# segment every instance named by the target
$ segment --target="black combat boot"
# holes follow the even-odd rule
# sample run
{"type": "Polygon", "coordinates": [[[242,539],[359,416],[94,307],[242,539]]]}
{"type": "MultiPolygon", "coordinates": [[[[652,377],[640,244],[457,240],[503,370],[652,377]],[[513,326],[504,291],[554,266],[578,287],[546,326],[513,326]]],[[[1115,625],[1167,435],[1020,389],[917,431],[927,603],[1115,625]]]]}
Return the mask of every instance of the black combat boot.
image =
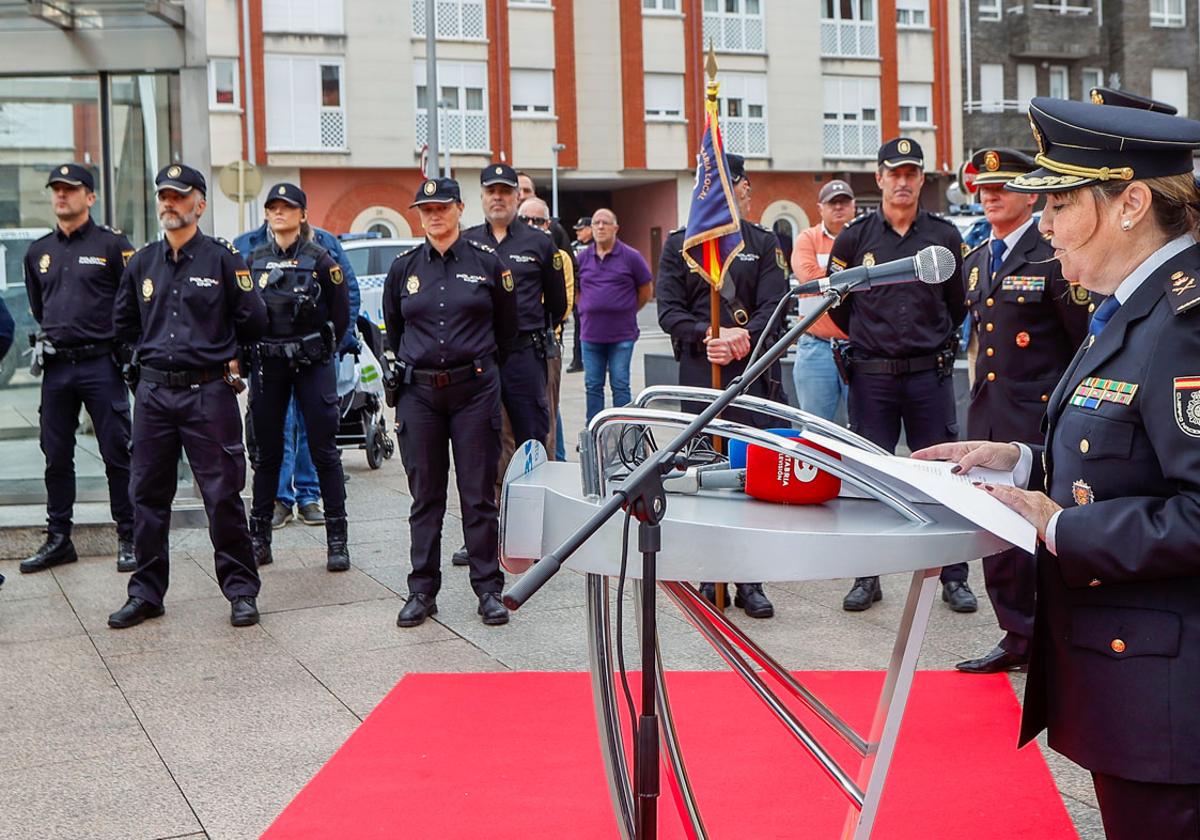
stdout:
{"type": "Polygon", "coordinates": [[[272,520],[270,516],[266,517],[250,516],[249,525],[252,547],[252,553],[257,566],[260,567],[271,564],[273,560],[271,545],[272,539],[272,520]]]}
{"type": "Polygon", "coordinates": [[[348,525],[346,516],[335,517],[326,515],[325,522],[327,541],[327,570],[332,572],[349,570],[350,566],[350,559],[347,545],[348,533],[348,525]]]}

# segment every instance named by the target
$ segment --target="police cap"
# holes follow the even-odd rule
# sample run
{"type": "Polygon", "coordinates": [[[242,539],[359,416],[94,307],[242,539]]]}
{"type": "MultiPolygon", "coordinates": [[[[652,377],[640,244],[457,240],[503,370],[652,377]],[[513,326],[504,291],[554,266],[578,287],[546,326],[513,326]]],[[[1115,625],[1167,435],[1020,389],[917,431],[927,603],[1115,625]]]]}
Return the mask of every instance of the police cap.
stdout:
{"type": "Polygon", "coordinates": [[[978,151],[971,157],[970,162],[976,172],[973,184],[974,188],[986,185],[1004,185],[1019,175],[1027,174],[1038,168],[1038,164],[1029,156],[1016,150],[1005,148],[991,148],[978,151]]]}
{"type": "Polygon", "coordinates": [[[73,163],[67,163],[54,168],[50,173],[46,185],[48,187],[56,183],[62,183],[71,186],[83,186],[90,192],[94,192],[94,180],[90,171],[81,165],[73,163]]]}
{"type": "Polygon", "coordinates": [[[575,224],[573,230],[579,230],[590,227],[592,223],[592,218],[590,215],[580,217],[575,224]]]}
{"type": "Polygon", "coordinates": [[[461,203],[461,191],[457,181],[450,178],[434,178],[425,180],[418,189],[410,208],[425,204],[438,204],[461,203]]]}
{"type": "Polygon", "coordinates": [[[264,206],[268,206],[274,201],[279,200],[301,209],[307,209],[307,197],[303,190],[294,184],[283,182],[271,187],[265,196],[264,206]]]}
{"type": "Polygon", "coordinates": [[[1101,87],[1095,87],[1090,90],[1090,98],[1093,104],[1132,108],[1158,112],[1171,115],[1177,114],[1177,109],[1172,105],[1128,92],[1101,87]]]}
{"type": "Polygon", "coordinates": [[[1039,97],[1030,102],[1029,115],[1035,141],[1039,152],[1035,159],[1040,168],[1028,174],[1015,177],[1005,186],[1017,192],[1062,192],[1101,182],[1156,178],[1193,172],[1193,151],[1200,148],[1200,122],[1151,111],[1039,97]]]}
{"type": "Polygon", "coordinates": [[[745,168],[745,160],[743,156],[731,153],[726,153],[726,158],[731,178],[733,183],[737,183],[746,177],[745,168]]]}
{"type": "Polygon", "coordinates": [[[189,166],[181,164],[172,164],[160,170],[155,179],[156,190],[170,189],[183,194],[188,194],[195,188],[203,194],[207,193],[206,181],[203,175],[197,170],[189,166]]]}
{"type": "Polygon", "coordinates": [[[519,186],[517,174],[513,168],[503,163],[492,163],[481,171],[481,186],[485,187],[494,184],[503,184],[515,188],[519,186]]]}
{"type": "Polygon", "coordinates": [[[899,137],[884,143],[880,148],[878,154],[878,164],[889,168],[894,168],[904,165],[912,165],[922,168],[924,164],[922,147],[914,140],[906,137],[899,137]]]}

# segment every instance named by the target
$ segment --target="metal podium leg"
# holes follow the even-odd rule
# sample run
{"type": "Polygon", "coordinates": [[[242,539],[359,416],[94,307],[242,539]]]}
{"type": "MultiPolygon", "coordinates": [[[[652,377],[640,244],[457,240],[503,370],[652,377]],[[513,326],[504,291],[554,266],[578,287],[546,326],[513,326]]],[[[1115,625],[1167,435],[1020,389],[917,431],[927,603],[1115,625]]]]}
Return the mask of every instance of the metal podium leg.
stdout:
{"type": "Polygon", "coordinates": [[[935,595],[940,568],[914,572],[883,687],[867,741],[876,748],[864,758],[859,771],[858,784],[866,792],[861,810],[850,807],[843,831],[843,838],[866,840],[870,837],[882,795],[883,788],[893,755],[935,595]]]}
{"type": "Polygon", "coordinates": [[[612,802],[622,840],[635,840],[635,811],[628,767],[623,741],[615,678],[616,667],[613,654],[607,577],[588,573],[587,581],[588,637],[594,702],[600,741],[612,802]]]}

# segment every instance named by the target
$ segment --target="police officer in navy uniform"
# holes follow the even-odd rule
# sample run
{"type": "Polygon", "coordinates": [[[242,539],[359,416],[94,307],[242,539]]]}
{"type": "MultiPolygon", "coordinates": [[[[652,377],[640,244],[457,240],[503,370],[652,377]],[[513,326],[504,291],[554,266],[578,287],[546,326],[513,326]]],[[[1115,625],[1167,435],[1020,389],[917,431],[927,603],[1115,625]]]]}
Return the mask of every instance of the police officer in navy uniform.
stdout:
{"type": "Polygon", "coordinates": [[[118,527],[117,570],[128,573],[136,567],[133,540],[133,510],[129,497],[129,458],[130,414],[127,390],[121,378],[111,313],[123,266],[134,250],[123,233],[92,221],[89,211],[95,201],[93,175],[85,167],[72,163],[53,168],[47,181],[57,222],[54,230],[31,245],[24,259],[25,284],[31,312],[40,326],[43,375],[40,412],[40,444],[46,458],[45,478],[48,520],[47,537],[42,546],[19,566],[21,573],[36,572],[78,559],[71,538],[73,504],[76,492],[74,464],[75,436],[81,405],[88,409],[106,470],[111,514],[118,527]]]}
{"type": "Polygon", "coordinates": [[[409,513],[412,570],[408,578],[409,596],[396,621],[399,627],[415,627],[437,612],[436,598],[441,586],[441,540],[450,464],[448,447],[452,445],[472,587],[479,599],[478,613],[486,625],[506,624],[509,614],[499,598],[504,582],[498,559],[498,511],[495,489],[500,452],[501,410],[500,356],[518,335],[518,298],[513,275],[490,246],[469,240],[458,230],[463,208],[458,182],[447,177],[423,181],[414,200],[427,238],[423,244],[397,257],[386,276],[383,300],[387,339],[397,361],[396,431],[413,501],[409,513]]]}
{"type": "MultiPolygon", "coordinates": [[[[503,475],[514,447],[531,439],[547,444],[552,422],[547,388],[548,380],[547,357],[561,352],[552,329],[561,322],[568,308],[562,257],[550,236],[518,220],[518,175],[512,167],[502,163],[492,163],[481,172],[481,196],[486,222],[462,231],[464,238],[491,247],[514,276],[518,311],[519,333],[510,347],[505,348],[506,356],[501,372],[504,425],[498,475],[503,475]]],[[[454,554],[454,565],[467,565],[469,552],[465,546],[454,554]]]]}
{"type": "Polygon", "coordinates": [[[206,207],[206,182],[201,172],[177,163],[163,168],[156,177],[158,215],[165,237],[144,247],[132,257],[122,277],[113,315],[117,338],[133,347],[137,380],[130,487],[135,507],[134,537],[138,566],[129,583],[127,604],[109,617],[110,628],[130,627],[163,614],[169,574],[169,527],[181,449],[185,453],[206,509],[218,583],[231,605],[231,624],[244,627],[258,622],[256,599],[260,585],[240,493],[245,486],[246,464],[237,392],[244,388],[236,362],[240,349],[260,339],[268,323],[266,308],[243,259],[229,243],[200,233],[197,224],[206,207]]]}
{"type": "MultiPolygon", "coordinates": [[[[913,450],[958,438],[952,374],[958,331],[967,311],[961,274],[962,240],[953,223],[920,208],[919,201],[924,179],[922,149],[916,141],[901,136],[884,144],[878,152],[876,181],[882,192],[881,209],[850,222],[836,238],[828,261],[830,276],[848,267],[879,264],[914,255],[921,249],[935,244],[951,249],[957,269],[947,282],[935,286],[918,283],[893,285],[853,294],[829,313],[834,323],[848,335],[849,415],[850,428],[892,453],[897,445],[902,423],[908,447],[913,450]]],[[[957,563],[942,568],[943,598],[955,612],[974,612],[978,604],[967,582],[967,564],[957,563]]],[[[883,596],[878,577],[859,577],[843,601],[845,611],[864,611],[883,596]]]]}
{"type": "MultiPolygon", "coordinates": [[[[741,155],[726,154],[741,219],[740,228],[744,246],[731,265],[722,287],[720,337],[711,339],[710,285],[702,276],[689,270],[682,253],[686,231],[684,227],[670,232],[660,258],[656,291],[659,325],[670,336],[679,366],[679,385],[710,388],[713,361],[721,366],[722,388],[744,371],[748,354],[759,339],[775,307],[788,289],[786,264],[774,233],[746,219],[751,209],[751,187],[741,155]]],[[[761,583],[738,583],[734,604],[756,619],[772,617],[774,607],[763,591],[761,583]]],[[[770,418],[756,413],[732,409],[723,414],[726,418],[764,428],[774,425],[770,418]]],[[[780,382],[778,366],[767,376],[760,378],[749,389],[750,395],[771,398],[770,382],[780,382]]],[[[715,603],[714,584],[702,583],[701,591],[715,603]]]]}
{"type": "MultiPolygon", "coordinates": [[[[1013,178],[1038,168],[1033,159],[1009,148],[980,149],[969,161],[977,173],[973,185],[991,227],[991,236],[964,258],[969,315],[977,346],[967,434],[970,439],[1035,443],[1041,441],[1041,424],[1049,397],[1087,331],[1091,298],[1086,288],[1066,282],[1051,247],[1038,230],[1033,211],[1039,197],[1004,189],[1013,178]]],[[[987,655],[957,664],[959,670],[972,673],[993,673],[1023,667],[1027,662],[1034,615],[1035,569],[1028,552],[1015,548],[983,559],[986,587],[1005,638],[987,655]]]]}
{"type": "Polygon", "coordinates": [[[1147,111],[1035,97],[1029,107],[1040,168],[1010,181],[1008,189],[1047,195],[1040,223],[1068,280],[1106,298],[1094,312],[1087,335],[1049,399],[1045,445],[1032,447],[976,441],[935,447],[919,457],[955,460],[961,473],[977,465],[1012,470],[1019,487],[982,486],[1031,522],[1038,532],[1036,613],[1020,740],[1022,746],[1047,728],[1049,746],[1091,772],[1106,833],[1109,840],[1195,840],[1200,834],[1200,508],[1200,250],[1196,243],[1200,196],[1193,178],[1193,154],[1200,149],[1200,122],[1147,111]]]}
{"type": "Polygon", "coordinates": [[[295,184],[282,183],[271,186],[266,195],[265,211],[270,232],[266,241],[249,257],[250,271],[268,309],[268,329],[254,350],[251,413],[256,445],[250,530],[257,566],[272,563],[271,544],[273,512],[283,458],[284,430],[289,403],[294,392],[307,432],[308,445],[324,499],[328,571],[349,570],[344,478],[336,438],[340,420],[334,354],[349,326],[350,303],[343,272],[328,252],[314,241],[312,229],[307,222],[307,195],[295,184]]]}

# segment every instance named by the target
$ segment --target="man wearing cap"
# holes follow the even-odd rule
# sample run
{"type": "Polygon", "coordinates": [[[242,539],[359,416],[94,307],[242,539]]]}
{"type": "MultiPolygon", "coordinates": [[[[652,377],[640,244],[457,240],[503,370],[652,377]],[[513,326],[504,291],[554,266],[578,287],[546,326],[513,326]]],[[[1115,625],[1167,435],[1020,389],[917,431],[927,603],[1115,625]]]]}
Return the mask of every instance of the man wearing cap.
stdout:
{"type": "MultiPolygon", "coordinates": [[[[745,359],[759,339],[779,301],[787,291],[787,265],[774,233],[748,219],[751,210],[752,188],[741,155],[726,154],[741,219],[740,228],[744,246],[731,265],[721,289],[721,326],[719,338],[711,337],[711,285],[698,274],[689,270],[682,253],[687,228],[678,228],[669,234],[660,258],[657,286],[658,320],[661,328],[671,336],[673,349],[679,362],[679,385],[711,388],[713,363],[720,366],[722,388],[746,369],[745,359]]],[[[744,608],[748,616],[758,618],[773,617],[773,606],[757,582],[738,583],[735,605],[744,608]]],[[[779,367],[774,365],[772,372],[751,384],[749,394],[778,399],[771,384],[779,382],[779,367]]],[[[764,415],[732,409],[724,413],[725,418],[767,428],[774,422],[764,415]]],[[[715,604],[714,585],[704,582],[700,590],[715,604]]]]}
{"type": "MultiPolygon", "coordinates": [[[[1050,396],[1086,333],[1091,304],[1087,290],[1064,280],[1053,249],[1038,231],[1033,212],[1038,196],[1005,190],[1005,184],[1038,168],[1033,159],[1013,149],[994,148],[977,151],[969,163],[976,173],[973,185],[991,228],[991,237],[968,254],[963,263],[971,325],[978,343],[968,420],[968,439],[1038,443],[1042,440],[1041,422],[1050,396]]],[[[1034,616],[1035,567],[1029,553],[1016,548],[983,559],[986,587],[1005,637],[985,656],[959,663],[957,669],[971,673],[994,673],[1026,666],[1034,616]]]]}
{"type": "Polygon", "coordinates": [[[271,545],[273,512],[282,462],[287,412],[293,397],[305,424],[308,445],[324,497],[328,571],[346,571],[349,567],[344,480],[336,438],[340,421],[334,355],[349,326],[349,300],[342,270],[325,249],[315,243],[307,218],[307,194],[293,183],[279,183],[266,192],[265,210],[271,238],[253,252],[249,261],[252,276],[268,308],[268,331],[254,349],[251,408],[256,443],[253,502],[249,526],[257,565],[272,563],[271,545]]]}
{"type": "Polygon", "coordinates": [[[88,408],[107,478],[111,514],[118,528],[117,569],[127,573],[136,567],[133,537],[134,518],[129,496],[130,412],[126,388],[120,377],[120,350],[115,339],[111,314],[122,271],[135,250],[122,232],[92,222],[89,211],[96,199],[91,171],[73,162],[53,168],[47,182],[57,223],[53,231],[32,244],[24,257],[24,277],[30,309],[40,328],[43,373],[40,410],[40,443],[46,459],[47,538],[34,554],[19,565],[22,573],[36,572],[78,559],[71,538],[73,505],[76,491],[74,463],[75,435],[81,406],[88,408]]]}
{"type": "Polygon", "coordinates": [[[202,234],[197,225],[206,207],[206,182],[201,172],[180,163],[161,169],[156,178],[158,216],[165,238],[148,244],[131,258],[120,283],[113,315],[117,338],[133,347],[138,370],[131,470],[131,490],[135,507],[134,535],[138,566],[129,583],[127,604],[109,617],[109,627],[126,628],[163,614],[169,574],[169,528],[181,449],[185,452],[206,509],[218,583],[231,605],[230,622],[237,627],[258,623],[256,599],[260,585],[240,493],[245,486],[246,464],[237,392],[244,389],[236,361],[240,349],[259,340],[268,324],[267,310],[243,259],[230,243],[202,234]]]}
{"type": "MultiPolygon", "coordinates": [[[[846,336],[825,314],[799,339],[793,371],[793,378],[799,406],[802,410],[832,421],[840,410],[844,410],[848,390],[835,363],[832,342],[845,340],[846,336]]],[[[845,181],[835,179],[824,185],[818,194],[818,211],[821,222],[797,234],[791,258],[792,271],[800,283],[826,276],[828,269],[829,255],[836,237],[855,216],[856,204],[853,192],[845,181]]],[[[801,298],[801,314],[807,314],[805,299],[801,298]]]]}
{"type": "MultiPolygon", "coordinates": [[[[575,238],[571,243],[571,249],[576,257],[587,247],[592,243],[591,216],[583,216],[578,219],[574,226],[575,238]]],[[[565,372],[571,373],[583,372],[579,309],[576,307],[573,312],[573,339],[572,360],[565,372]]],[[[576,285],[575,294],[577,300],[579,295],[578,280],[578,271],[576,271],[576,285]]]]}
{"type": "MultiPolygon", "coordinates": [[[[490,246],[469,240],[458,231],[463,207],[458,181],[440,178],[423,181],[414,199],[427,241],[396,257],[388,273],[382,297],[387,341],[397,360],[397,437],[412,497],[409,514],[411,571],[407,583],[409,596],[396,621],[399,627],[416,627],[438,611],[436,600],[441,584],[441,542],[452,447],[472,587],[479,600],[478,613],[485,625],[502,625],[510,619],[500,597],[504,579],[498,561],[498,510],[495,489],[500,452],[501,404],[500,360],[518,333],[518,298],[514,276],[490,246]]],[[[549,242],[541,233],[528,232],[549,242]]]]}
{"type": "MultiPolygon", "coordinates": [[[[935,245],[951,250],[957,268],[943,284],[908,283],[891,285],[853,294],[829,313],[834,323],[848,335],[849,427],[891,453],[895,451],[902,425],[908,447],[913,450],[959,437],[952,375],[958,328],[967,313],[961,273],[962,240],[954,224],[919,208],[920,193],[924,183],[923,152],[917,141],[901,136],[885,143],[879,150],[876,180],[882,194],[881,209],[850,222],[837,238],[830,255],[830,275],[852,266],[870,266],[916,255],[923,248],[935,245]]],[[[975,612],[978,604],[967,583],[967,563],[957,563],[942,568],[943,599],[956,612],[975,612]]],[[[858,578],[842,603],[847,611],[863,611],[882,598],[878,576],[858,578]]]]}

